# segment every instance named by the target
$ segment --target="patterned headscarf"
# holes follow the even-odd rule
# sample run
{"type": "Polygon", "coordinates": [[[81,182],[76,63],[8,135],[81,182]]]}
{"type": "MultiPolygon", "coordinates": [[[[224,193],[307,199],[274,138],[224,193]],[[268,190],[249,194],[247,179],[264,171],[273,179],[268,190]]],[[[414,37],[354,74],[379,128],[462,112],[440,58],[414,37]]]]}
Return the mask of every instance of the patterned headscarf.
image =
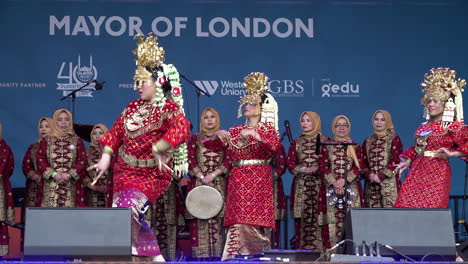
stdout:
{"type": "Polygon", "coordinates": [[[100,128],[104,133],[105,135],[108,131],[108,129],[105,125],[101,124],[96,124],[93,128],[90,134],[91,140],[91,141],[90,145],[93,146],[97,147],[99,146],[99,142],[96,142],[93,137],[93,132],[94,134],[95,129],[100,128]]]}
{"type": "Polygon", "coordinates": [[[73,118],[71,112],[65,109],[57,109],[59,110],[55,111],[53,118],[53,136],[58,137],[63,137],[67,135],[75,135],[73,128],[73,118]],[[58,126],[57,121],[58,123],[58,119],[59,115],[63,112],[65,112],[68,116],[70,119],[70,125],[67,131],[61,131],[58,126]]]}
{"type": "Polygon", "coordinates": [[[200,131],[203,132],[213,132],[213,133],[219,130],[220,128],[220,122],[219,113],[214,109],[210,107],[206,107],[208,108],[204,109],[201,115],[200,126],[200,131]],[[214,115],[216,119],[216,126],[212,129],[206,129],[203,125],[203,121],[208,111],[211,111],[214,115]]]}
{"type": "Polygon", "coordinates": [[[379,137],[387,135],[389,133],[395,133],[394,126],[391,116],[389,112],[385,110],[378,110],[373,114],[372,121],[373,123],[374,121],[374,119],[377,113],[382,113],[384,117],[386,124],[384,130],[380,131],[378,131],[374,129],[374,134],[379,137]]]}
{"type": "Polygon", "coordinates": [[[315,136],[321,132],[321,119],[319,115],[315,112],[309,111],[305,111],[301,114],[299,122],[300,121],[301,122],[302,117],[306,114],[308,115],[311,120],[312,124],[312,130],[308,132],[302,132],[302,135],[309,136],[315,136]]]}
{"type": "MultiPolygon", "coordinates": [[[[332,126],[332,131],[334,135],[334,140],[338,142],[352,142],[352,140],[349,136],[349,134],[351,130],[351,125],[350,121],[346,116],[342,115],[338,115],[333,119],[332,126]],[[336,129],[335,127],[339,119],[344,119],[347,121],[348,125],[348,132],[344,137],[340,137],[336,135],[336,129]]],[[[360,165],[355,152],[354,146],[348,144],[347,149],[347,156],[352,158],[356,166],[360,169],[360,165]]]]}
{"type": "Polygon", "coordinates": [[[40,134],[40,130],[41,122],[44,120],[48,122],[50,129],[49,135],[53,135],[54,133],[54,120],[51,118],[47,117],[43,117],[39,120],[38,125],[38,129],[39,137],[37,141],[38,142],[40,142],[42,140],[42,136],[40,134]]]}

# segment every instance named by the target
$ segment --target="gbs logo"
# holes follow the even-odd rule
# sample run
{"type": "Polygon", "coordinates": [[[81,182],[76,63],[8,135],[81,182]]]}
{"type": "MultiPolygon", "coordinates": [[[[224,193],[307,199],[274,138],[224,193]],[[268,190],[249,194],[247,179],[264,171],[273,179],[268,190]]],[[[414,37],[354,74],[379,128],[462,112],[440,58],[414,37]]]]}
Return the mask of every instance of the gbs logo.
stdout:
{"type": "Polygon", "coordinates": [[[304,91],[303,82],[303,80],[273,80],[267,83],[270,91],[275,95],[282,96],[295,96],[302,95],[304,91]]]}
{"type": "Polygon", "coordinates": [[[322,82],[324,82],[321,87],[322,95],[321,97],[359,97],[359,84],[355,84],[351,83],[348,80],[346,83],[342,84],[335,84],[330,82],[330,79],[322,79],[322,82]]]}

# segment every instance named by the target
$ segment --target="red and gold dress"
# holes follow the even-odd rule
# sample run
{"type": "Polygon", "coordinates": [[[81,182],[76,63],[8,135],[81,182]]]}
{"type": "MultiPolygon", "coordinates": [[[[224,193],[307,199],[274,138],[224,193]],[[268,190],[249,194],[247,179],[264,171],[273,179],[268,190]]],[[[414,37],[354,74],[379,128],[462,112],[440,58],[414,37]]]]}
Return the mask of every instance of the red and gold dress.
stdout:
{"type": "MultiPolygon", "coordinates": [[[[14,159],[12,151],[4,139],[0,139],[0,176],[2,180],[0,182],[0,221],[15,221],[14,208],[14,203],[12,189],[10,181],[10,176],[12,175],[14,167],[14,159]]],[[[4,256],[8,254],[9,248],[9,241],[8,226],[0,222],[0,256],[4,256]]]]}
{"type": "Polygon", "coordinates": [[[152,144],[158,142],[161,138],[168,142],[173,148],[189,140],[190,131],[190,125],[177,104],[168,99],[162,109],[142,99],[139,99],[132,102],[128,105],[109,131],[100,141],[103,144],[111,147],[114,153],[118,153],[117,161],[113,169],[113,192],[115,193],[121,190],[128,189],[136,189],[143,193],[149,200],[152,204],[165,191],[169,184],[171,179],[171,171],[160,171],[156,160],[152,151],[152,144]]]}
{"type": "MultiPolygon", "coordinates": [[[[112,197],[106,193],[90,190],[92,189],[87,188],[88,184],[92,182],[95,176],[95,170],[91,170],[87,172],[87,176],[84,181],[84,185],[86,189],[86,198],[88,207],[108,207],[110,202],[109,199],[112,199],[112,197]]],[[[99,146],[95,145],[90,145],[86,150],[88,162],[88,166],[91,166],[97,163],[100,159],[102,155],[102,152],[99,146]]],[[[97,182],[96,185],[101,185],[108,186],[110,183],[111,175],[111,170],[107,170],[101,177],[97,182]]]]}
{"type": "MultiPolygon", "coordinates": [[[[250,137],[245,140],[240,136],[241,131],[248,128],[246,124],[229,128],[229,143],[226,147],[220,139],[208,141],[205,145],[209,148],[216,149],[217,144],[219,149],[223,149],[229,147],[227,151],[232,163],[232,169],[229,176],[227,190],[226,207],[224,221],[224,226],[229,227],[227,240],[223,254],[223,259],[234,257],[238,252],[239,248],[244,244],[239,241],[249,241],[252,239],[262,238],[266,242],[270,242],[266,234],[265,228],[275,228],[275,223],[272,176],[272,170],[269,164],[270,160],[281,144],[278,137],[278,133],[272,126],[261,122],[253,129],[261,136],[262,142],[250,137]],[[256,233],[250,239],[244,235],[250,231],[256,233]]],[[[243,247],[242,254],[249,253],[253,253],[249,247],[243,247]]],[[[268,244],[266,248],[271,247],[268,244]]]]}
{"type": "MultiPolygon", "coordinates": [[[[322,148],[321,155],[319,158],[320,169],[327,192],[333,189],[333,184],[337,179],[345,179],[345,186],[355,195],[347,193],[351,203],[341,208],[337,204],[333,205],[331,203],[333,198],[339,198],[333,194],[326,197],[326,218],[324,221],[328,228],[328,233],[329,245],[326,245],[327,248],[334,245],[339,242],[341,238],[345,215],[350,207],[364,207],[363,194],[359,176],[360,174],[360,170],[353,160],[353,158],[346,154],[346,146],[336,145],[327,145],[322,148]],[[347,177],[345,178],[345,171],[347,171],[347,177]]],[[[358,147],[353,147],[360,167],[363,168],[364,164],[362,157],[362,151],[360,146],[356,143],[358,147]]]]}
{"type": "Polygon", "coordinates": [[[38,195],[38,206],[43,207],[82,207],[86,206],[83,181],[86,176],[87,160],[85,147],[82,140],[78,136],[68,134],[62,137],[48,136],[41,140],[36,154],[39,174],[44,178],[41,182],[38,195]],[[69,181],[58,185],[52,176],[54,172],[58,172],[69,173],[71,177],[69,181]]]}
{"type": "Polygon", "coordinates": [[[366,207],[376,208],[383,207],[393,207],[401,184],[398,173],[394,173],[395,165],[393,164],[398,164],[400,160],[399,157],[402,151],[402,143],[398,135],[394,133],[388,133],[382,136],[375,135],[366,138],[362,146],[363,151],[364,167],[362,173],[366,178],[364,196],[366,207]],[[377,174],[381,182],[371,182],[369,176],[372,173],[377,174]]]}
{"type": "MultiPolygon", "coordinates": [[[[214,151],[204,146],[201,142],[207,138],[204,133],[199,133],[192,136],[187,146],[189,155],[189,179],[187,187],[188,192],[194,188],[203,185],[202,181],[195,176],[200,172],[204,175],[213,172],[217,169],[221,170],[222,174],[218,175],[212,182],[215,189],[219,191],[224,201],[226,198],[226,177],[229,165],[225,165],[226,159],[224,150],[214,151]]],[[[221,257],[224,243],[223,236],[224,231],[223,227],[224,207],[218,215],[210,219],[197,219],[187,212],[186,217],[189,221],[192,253],[192,258],[211,258],[219,260],[221,257]]]]}
{"type": "Polygon", "coordinates": [[[161,252],[165,260],[171,261],[176,260],[178,252],[177,243],[177,230],[185,225],[184,216],[184,208],[182,195],[177,181],[173,180],[165,191],[151,206],[145,214],[145,220],[150,223],[150,227],[156,235],[161,252]]]}
{"type": "MultiPolygon", "coordinates": [[[[312,136],[302,135],[293,141],[289,149],[287,161],[289,171],[294,175],[291,191],[291,198],[290,202],[291,216],[294,220],[295,226],[295,249],[299,249],[312,250],[321,252],[324,251],[322,232],[326,210],[325,190],[325,186],[318,170],[314,173],[310,174],[304,173],[304,168],[315,166],[319,168],[318,158],[320,157],[316,153],[317,136],[312,136]]],[[[322,142],[331,140],[326,136],[321,135],[322,142]]]]}
{"type": "Polygon", "coordinates": [[[281,143],[280,147],[274,155],[270,163],[273,170],[273,196],[275,212],[275,229],[272,230],[270,238],[271,242],[271,247],[274,249],[280,249],[281,225],[281,221],[286,219],[286,214],[286,195],[285,197],[283,182],[281,176],[285,173],[287,165],[286,164],[286,160],[287,156],[284,148],[281,143]]]}
{"type": "Polygon", "coordinates": [[[24,202],[24,207],[32,207],[37,206],[37,198],[39,190],[39,186],[36,182],[31,179],[35,174],[39,174],[38,172],[36,156],[37,150],[39,146],[39,142],[35,142],[29,146],[27,150],[23,159],[22,166],[23,172],[26,177],[26,182],[24,202]]]}
{"type": "Polygon", "coordinates": [[[411,168],[403,183],[394,207],[407,208],[448,208],[451,183],[451,169],[448,161],[434,156],[439,149],[444,147],[452,151],[457,150],[468,154],[468,127],[462,123],[458,122],[454,122],[446,129],[442,128],[441,122],[429,123],[429,122],[420,126],[415,133],[415,144],[403,152],[402,156],[409,158],[411,161],[411,168]]]}

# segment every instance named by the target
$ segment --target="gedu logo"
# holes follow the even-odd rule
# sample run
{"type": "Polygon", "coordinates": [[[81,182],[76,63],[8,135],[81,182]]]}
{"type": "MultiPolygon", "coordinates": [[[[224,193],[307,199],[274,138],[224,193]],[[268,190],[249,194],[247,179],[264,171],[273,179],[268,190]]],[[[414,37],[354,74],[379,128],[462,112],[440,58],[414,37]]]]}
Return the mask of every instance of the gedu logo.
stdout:
{"type": "Polygon", "coordinates": [[[321,97],[359,97],[360,90],[359,88],[359,84],[352,83],[348,81],[344,83],[335,83],[330,80],[332,79],[327,78],[321,80],[321,90],[322,94],[321,97]]]}
{"type": "MultiPolygon", "coordinates": [[[[60,69],[57,76],[58,81],[57,84],[57,90],[63,91],[63,95],[65,96],[74,90],[82,86],[86,83],[97,79],[97,75],[98,75],[96,67],[93,64],[93,58],[90,54],[89,61],[89,65],[82,65],[80,56],[79,54],[76,66],[71,62],[62,62],[60,69]]],[[[92,97],[92,92],[95,91],[95,83],[92,83],[75,94],[79,97],[92,97]]]]}

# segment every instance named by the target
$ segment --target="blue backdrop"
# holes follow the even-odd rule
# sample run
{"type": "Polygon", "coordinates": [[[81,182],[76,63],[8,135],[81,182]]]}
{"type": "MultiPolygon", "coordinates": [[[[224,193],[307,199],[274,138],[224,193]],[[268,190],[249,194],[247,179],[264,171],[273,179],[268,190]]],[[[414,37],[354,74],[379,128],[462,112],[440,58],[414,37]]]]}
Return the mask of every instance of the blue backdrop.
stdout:
{"type": "MultiPolygon", "coordinates": [[[[432,67],[449,67],[455,69],[460,77],[468,78],[468,67],[466,60],[468,17],[468,2],[461,0],[312,1],[239,1],[217,0],[168,1],[160,0],[45,1],[33,0],[26,1],[2,0],[0,4],[0,59],[0,85],[1,93],[0,116],[4,137],[15,153],[15,172],[11,179],[13,187],[23,187],[25,181],[21,168],[21,161],[28,146],[37,139],[37,123],[40,117],[51,116],[56,109],[70,107],[70,101],[59,101],[63,94],[92,79],[108,81],[102,91],[86,90],[76,100],[75,122],[87,124],[103,123],[110,127],[127,103],[139,97],[133,89],[134,56],[131,52],[136,46],[133,37],[136,33],[155,32],[166,51],[166,63],[172,63],[185,75],[211,94],[211,97],[201,96],[199,102],[200,111],[209,106],[219,110],[223,129],[244,122],[236,117],[239,95],[245,91],[239,84],[247,74],[253,71],[265,72],[271,79],[270,88],[278,100],[280,123],[290,119],[294,137],[300,135],[299,114],[307,109],[321,114],[323,131],[331,136],[330,123],[335,115],[346,114],[352,122],[351,138],[359,143],[372,133],[371,116],[378,109],[387,109],[392,115],[397,133],[401,136],[405,148],[413,144],[413,132],[423,120],[420,102],[422,95],[420,84],[424,74],[432,67]]],[[[198,125],[196,90],[183,80],[186,112],[197,131],[198,125]]],[[[463,194],[465,164],[458,160],[453,160],[453,194],[463,194]]],[[[289,173],[283,176],[286,191],[289,195],[292,177],[289,173]]],[[[289,144],[285,139],[284,144],[287,150],[289,144]]]]}

